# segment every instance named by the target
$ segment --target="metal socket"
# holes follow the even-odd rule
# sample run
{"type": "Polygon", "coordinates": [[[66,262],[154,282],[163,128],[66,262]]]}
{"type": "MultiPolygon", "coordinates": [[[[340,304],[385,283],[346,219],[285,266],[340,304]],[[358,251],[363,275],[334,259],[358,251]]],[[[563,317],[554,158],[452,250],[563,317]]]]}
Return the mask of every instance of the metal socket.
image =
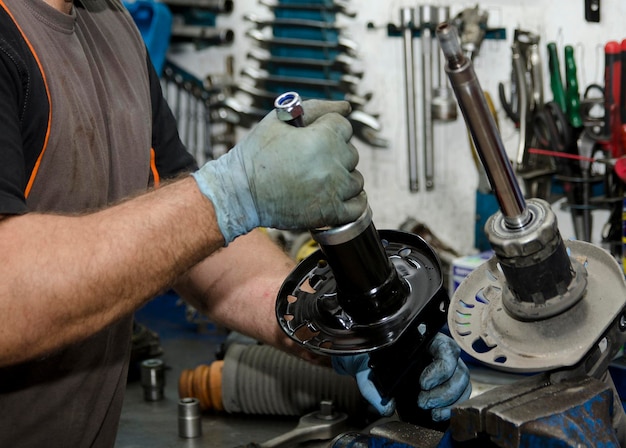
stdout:
{"type": "Polygon", "coordinates": [[[157,401],[162,400],[164,396],[165,374],[164,362],[159,359],[150,359],[142,361],[141,365],[141,382],[144,392],[144,397],[145,401],[157,401]]]}
{"type": "Polygon", "coordinates": [[[199,399],[191,397],[187,397],[179,400],[178,405],[178,429],[179,437],[184,438],[196,438],[202,436],[202,431],[200,409],[200,403],[199,399]]]}

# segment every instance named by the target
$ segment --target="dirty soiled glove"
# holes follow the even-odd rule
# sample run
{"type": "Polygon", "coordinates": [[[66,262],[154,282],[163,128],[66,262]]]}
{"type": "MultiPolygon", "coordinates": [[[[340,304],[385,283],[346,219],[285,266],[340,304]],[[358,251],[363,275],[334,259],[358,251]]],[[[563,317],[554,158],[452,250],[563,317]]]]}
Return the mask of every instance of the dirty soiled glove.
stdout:
{"type": "Polygon", "coordinates": [[[383,404],[383,399],[373,382],[371,377],[372,371],[368,364],[369,360],[369,354],[358,354],[350,356],[333,356],[331,359],[334,370],[340,374],[353,376],[356,380],[360,393],[376,410],[382,416],[391,416],[395,410],[395,402],[393,399],[383,404]]]}
{"type": "Polygon", "coordinates": [[[461,351],[455,340],[439,332],[431,342],[428,349],[433,358],[432,362],[425,368],[420,377],[420,386],[422,390],[418,397],[418,405],[424,409],[430,409],[433,421],[442,421],[450,419],[451,408],[456,404],[468,399],[471,393],[471,387],[469,370],[459,356],[461,351]]]}
{"type": "Polygon", "coordinates": [[[257,227],[270,227],[282,229],[305,229],[344,224],[355,220],[366,210],[367,202],[363,188],[363,176],[355,169],[359,154],[349,141],[352,135],[352,127],[345,117],[350,111],[350,104],[344,101],[307,100],[303,102],[305,127],[297,128],[279,120],[274,110],[265,116],[244,139],[226,154],[206,164],[193,174],[201,192],[212,201],[226,245],[235,238],[257,227]]]}
{"type": "MultiPolygon", "coordinates": [[[[452,406],[469,398],[471,391],[471,386],[468,369],[460,358],[460,349],[454,340],[439,332],[431,342],[428,349],[434,360],[423,370],[419,379],[421,391],[418,397],[418,406],[424,409],[432,409],[431,414],[433,421],[440,421],[449,420],[452,406]]],[[[369,365],[369,354],[359,354],[351,356],[332,356],[332,365],[337,373],[355,376],[360,391],[366,400],[383,416],[390,416],[395,410],[395,403],[393,399],[383,405],[381,396],[371,379],[372,371],[369,365]]]]}

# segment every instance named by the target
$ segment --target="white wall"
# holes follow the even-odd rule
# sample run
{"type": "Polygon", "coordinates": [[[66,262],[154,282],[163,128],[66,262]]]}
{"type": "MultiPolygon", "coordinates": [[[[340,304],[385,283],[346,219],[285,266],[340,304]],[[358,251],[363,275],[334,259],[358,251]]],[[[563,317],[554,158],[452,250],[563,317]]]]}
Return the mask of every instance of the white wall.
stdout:
{"type": "MultiPolygon", "coordinates": [[[[469,147],[465,125],[460,115],[455,123],[434,125],[436,189],[409,193],[405,123],[402,38],[387,36],[387,23],[399,23],[399,8],[421,4],[450,5],[453,15],[464,8],[473,7],[476,3],[435,1],[411,2],[400,0],[352,0],[351,5],[359,13],[355,19],[339,18],[347,27],[346,36],[358,42],[361,48],[360,60],[366,70],[360,91],[375,94],[365,111],[378,115],[383,127],[380,135],[391,142],[388,149],[375,149],[357,140],[355,144],[361,153],[359,168],[367,181],[365,185],[377,228],[396,228],[409,216],[428,224],[439,238],[461,252],[472,251],[474,234],[474,194],[477,178],[469,147]],[[377,25],[376,29],[366,29],[369,21],[377,25]]],[[[626,2],[618,0],[602,0],[601,22],[597,24],[584,22],[583,0],[493,0],[489,3],[480,4],[480,8],[489,11],[489,28],[505,27],[507,40],[485,40],[474,66],[482,87],[491,94],[498,108],[503,140],[509,154],[513,157],[517,144],[517,134],[504,114],[497,96],[497,84],[510,78],[510,44],[516,27],[541,34],[544,57],[546,42],[557,41],[560,55],[565,44],[575,45],[578,67],[578,80],[582,90],[590,82],[603,83],[603,46],[608,41],[626,39],[626,2]]],[[[244,14],[251,13],[271,18],[271,12],[255,0],[236,0],[233,14],[219,17],[218,25],[235,29],[236,37],[233,45],[221,48],[211,48],[199,52],[191,51],[177,52],[169,57],[201,78],[210,73],[222,73],[225,55],[234,55],[236,71],[254,63],[244,57],[252,42],[243,34],[251,25],[241,19],[244,14]]],[[[567,238],[572,236],[567,214],[559,214],[563,236],[567,238]]],[[[546,74],[545,95],[547,100],[551,99],[547,74],[547,56],[544,60],[546,74]]],[[[419,105],[422,98],[418,64],[416,86],[419,105]]],[[[594,231],[598,232],[605,215],[595,220],[594,231]]],[[[416,61],[419,61],[420,41],[415,41],[416,61]]],[[[418,123],[418,141],[421,145],[421,131],[418,123]]]]}

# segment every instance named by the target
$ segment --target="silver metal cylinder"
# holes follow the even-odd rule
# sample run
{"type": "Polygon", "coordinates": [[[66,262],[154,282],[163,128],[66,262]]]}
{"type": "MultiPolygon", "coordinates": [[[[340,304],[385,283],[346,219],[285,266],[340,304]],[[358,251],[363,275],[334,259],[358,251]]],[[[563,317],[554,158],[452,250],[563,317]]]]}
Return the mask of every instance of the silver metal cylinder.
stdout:
{"type": "Polygon", "coordinates": [[[432,111],[431,107],[432,99],[433,78],[432,39],[432,32],[435,26],[436,14],[435,8],[431,5],[419,5],[419,11],[421,32],[422,76],[422,92],[423,96],[422,107],[423,141],[424,170],[426,189],[431,191],[434,187],[434,153],[433,130],[432,111]]]}
{"type": "Polygon", "coordinates": [[[162,400],[164,396],[165,376],[164,362],[159,359],[150,359],[142,361],[141,365],[141,382],[144,393],[144,397],[145,401],[157,401],[162,400]]]}
{"type": "MultiPolygon", "coordinates": [[[[528,135],[529,117],[529,100],[528,93],[526,88],[519,87],[518,91],[519,97],[519,133],[520,137],[516,157],[516,162],[518,170],[524,168],[525,157],[527,144],[526,137],[528,135]]],[[[513,44],[512,49],[512,60],[515,79],[517,86],[522,86],[527,82],[525,76],[526,71],[525,66],[525,60],[518,44],[513,44]]]]}
{"type": "Polygon", "coordinates": [[[521,228],[529,222],[530,216],[526,203],[508,158],[494,119],[489,109],[483,92],[472,66],[471,60],[463,54],[456,28],[448,23],[441,23],[437,28],[436,33],[442,50],[447,61],[445,68],[474,142],[477,151],[496,196],[507,226],[512,229],[521,228]]]}
{"type": "Polygon", "coordinates": [[[406,116],[407,136],[408,165],[409,173],[409,188],[411,192],[415,192],[419,191],[419,184],[416,123],[417,117],[415,95],[414,48],[413,38],[414,18],[414,8],[401,8],[401,24],[403,35],[404,64],[405,80],[406,116]]]}
{"type": "Polygon", "coordinates": [[[200,408],[200,403],[199,399],[190,397],[179,399],[178,406],[178,433],[181,438],[196,438],[202,435],[201,417],[200,408]]]}
{"type": "MultiPolygon", "coordinates": [[[[433,121],[446,122],[456,121],[457,117],[457,105],[444,68],[444,62],[442,52],[437,44],[433,52],[434,76],[437,84],[433,89],[431,104],[432,117],[433,121]]],[[[450,6],[440,6],[436,8],[436,23],[448,22],[450,16],[450,6]]]]}
{"type": "Polygon", "coordinates": [[[353,240],[365,231],[369,227],[372,222],[372,212],[369,206],[367,207],[360,217],[353,222],[340,226],[315,229],[311,230],[311,234],[313,238],[318,244],[325,245],[339,245],[353,240]]]}
{"type": "MultiPolygon", "coordinates": [[[[435,50],[436,55],[435,59],[437,64],[437,80],[440,86],[447,86],[448,80],[444,68],[444,64],[441,57],[442,53],[438,47],[436,51],[435,50]]],[[[436,20],[437,24],[449,21],[450,17],[450,6],[437,6],[436,9],[436,20]]]]}

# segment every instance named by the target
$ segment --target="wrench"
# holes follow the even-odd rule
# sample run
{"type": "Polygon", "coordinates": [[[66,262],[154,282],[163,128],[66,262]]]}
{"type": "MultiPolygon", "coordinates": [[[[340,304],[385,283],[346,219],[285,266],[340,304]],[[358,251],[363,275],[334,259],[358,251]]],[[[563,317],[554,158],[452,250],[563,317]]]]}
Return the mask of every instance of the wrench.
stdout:
{"type": "MultiPolygon", "coordinates": [[[[273,102],[276,97],[276,92],[271,91],[259,88],[244,81],[242,81],[236,86],[236,90],[243,92],[251,96],[256,102],[269,101],[273,102]]],[[[363,107],[372,99],[373,94],[370,92],[363,95],[358,95],[349,93],[345,93],[339,98],[326,98],[329,99],[341,99],[350,102],[355,107],[363,107]]]]}
{"type": "Polygon", "coordinates": [[[346,28],[333,22],[328,22],[319,20],[284,18],[277,18],[265,19],[252,14],[244,14],[244,20],[255,24],[258,28],[262,28],[270,26],[285,27],[291,27],[308,28],[324,30],[342,30],[346,28]]]}
{"type": "Polygon", "coordinates": [[[329,12],[338,12],[343,14],[348,17],[352,18],[356,17],[356,12],[348,9],[348,2],[341,0],[336,0],[331,3],[281,3],[275,0],[260,0],[259,3],[273,10],[277,9],[300,10],[320,11],[329,12]]]}
{"type": "Polygon", "coordinates": [[[355,93],[360,79],[350,75],[343,75],[337,80],[318,78],[306,78],[272,75],[263,70],[258,70],[251,67],[246,67],[241,72],[242,75],[265,85],[282,85],[305,86],[319,88],[330,88],[337,89],[345,93],[355,93]]]}
{"type": "Polygon", "coordinates": [[[233,0],[164,0],[164,3],[171,7],[178,7],[195,8],[207,10],[217,13],[229,13],[233,11],[233,7],[234,5],[233,0]]]}
{"type": "Polygon", "coordinates": [[[310,48],[328,51],[336,50],[337,51],[344,51],[349,55],[353,57],[357,57],[358,45],[354,41],[339,36],[336,42],[315,40],[296,38],[290,38],[270,37],[258,29],[251,29],[246,32],[247,36],[258,42],[261,46],[271,47],[280,46],[293,47],[310,48]]]}
{"type": "Polygon", "coordinates": [[[293,448],[297,443],[314,440],[324,440],[331,439],[348,429],[347,418],[346,414],[333,411],[333,403],[329,400],[325,400],[320,403],[320,410],[307,414],[300,418],[298,424],[294,429],[274,438],[260,444],[252,443],[240,448],[293,448]]]}
{"type": "Polygon", "coordinates": [[[301,57],[287,57],[274,55],[264,50],[258,48],[254,48],[248,52],[248,58],[257,61],[262,68],[275,65],[280,66],[285,66],[300,67],[304,68],[308,67],[320,70],[336,70],[361,78],[363,75],[363,70],[352,68],[357,65],[356,59],[344,54],[339,54],[332,59],[305,58],[301,57]]]}
{"type": "Polygon", "coordinates": [[[180,24],[176,23],[171,26],[171,38],[172,42],[190,42],[199,45],[203,45],[207,46],[228,44],[233,42],[235,35],[233,30],[226,28],[219,28],[195,25],[180,24]]]}

